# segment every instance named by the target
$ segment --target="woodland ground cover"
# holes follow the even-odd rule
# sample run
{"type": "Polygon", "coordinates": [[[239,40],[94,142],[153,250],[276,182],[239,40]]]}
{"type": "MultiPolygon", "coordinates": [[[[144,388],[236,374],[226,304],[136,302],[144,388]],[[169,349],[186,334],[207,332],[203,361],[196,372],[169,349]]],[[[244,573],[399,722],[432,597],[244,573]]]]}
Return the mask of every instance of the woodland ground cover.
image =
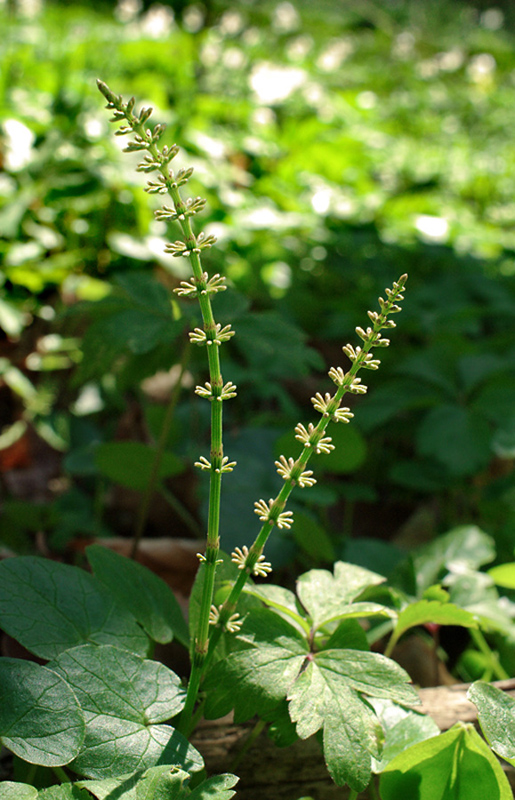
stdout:
{"type": "MultiPolygon", "coordinates": [[[[2,4],[2,124],[1,221],[2,283],[0,290],[3,514],[0,523],[5,553],[32,554],[42,544],[60,558],[76,540],[114,533],[199,536],[207,517],[207,487],[189,468],[209,442],[209,415],[201,398],[178,389],[204,370],[203,361],[184,334],[200,320],[171,294],[189,276],[187,259],[165,252],[166,213],[156,220],[143,188],[147,178],[123,166],[116,140],[110,139],[95,87],[97,77],[157,108],[154,116],[168,125],[167,142],[180,142],[179,166],[195,166],[190,188],[207,198],[201,227],[219,241],[206,257],[211,273],[224,273],[231,287],[216,299],[217,321],[231,323],[238,334],[225,349],[225,374],[238,384],[238,405],[226,412],[226,446],[240,467],[225,483],[221,512],[224,551],[253,543],[255,497],[274,495],[280,482],[271,464],[295,443],[293,431],[317,382],[376,296],[401,273],[410,272],[409,294],[392,353],[385,350],[380,378],[372,375],[369,395],[357,399],[355,424],[334,431],[335,451],[321,456],[316,472],[325,480],[292,503],[296,524],[275,534],[266,553],[290,584],[294,562],[310,568],[343,559],[381,573],[419,603],[442,601],[443,595],[423,595],[444,576],[454,605],[490,620],[485,639],[472,632],[455,667],[459,679],[490,678],[513,672],[512,574],[485,576],[480,567],[512,561],[515,524],[513,470],[515,447],[515,285],[512,122],[515,88],[514,36],[500,10],[434,3],[350,4],[292,4],[190,5],[173,15],[168,5],[140,9],[127,1],[116,7],[2,4]],[[473,552],[466,565],[481,577],[463,578],[439,537],[433,545],[438,563],[424,574],[424,555],[407,567],[400,545],[428,539],[464,524],[450,539],[473,552]],[[165,524],[149,515],[153,488],[171,506],[165,524]],[[115,484],[136,493],[136,513],[116,506],[115,484]],[[23,484],[21,474],[35,463],[38,489],[23,484]],[[499,596],[495,576],[505,599],[493,625],[499,596]],[[50,462],[50,473],[43,473],[38,460],[50,462]]],[[[419,612],[398,633],[428,620],[419,612]]]]}

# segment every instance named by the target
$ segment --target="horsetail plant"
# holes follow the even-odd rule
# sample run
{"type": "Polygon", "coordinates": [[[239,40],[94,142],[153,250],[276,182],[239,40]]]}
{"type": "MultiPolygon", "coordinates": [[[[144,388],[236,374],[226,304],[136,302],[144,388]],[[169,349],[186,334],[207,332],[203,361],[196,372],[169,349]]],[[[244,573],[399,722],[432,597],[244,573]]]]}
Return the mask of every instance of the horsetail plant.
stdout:
{"type": "Polygon", "coordinates": [[[189,258],[193,274],[189,281],[182,281],[175,291],[179,296],[198,299],[204,328],[195,328],[189,335],[191,343],[206,347],[210,380],[195,388],[196,395],[211,401],[211,448],[209,458],[201,455],[195,466],[210,474],[208,522],[205,553],[198,556],[204,567],[204,581],[186,700],[179,727],[182,732],[188,733],[202,678],[223,631],[237,632],[241,624],[236,608],[244,586],[251,575],[265,577],[271,572],[271,564],[264,559],[263,550],[273,527],[290,528],[293,523],[293,514],[284,507],[294,487],[307,488],[316,483],[312,470],[305,469],[313,453],[329,453],[334,447],[326,432],[329,422],[348,423],[354,415],[348,407],[340,406],[345,393],[364,394],[368,390],[357,374],[361,369],[378,369],[380,361],[372,356],[372,349],[388,346],[389,342],[380,332],[396,326],[390,315],[399,312],[407,275],[402,275],[386,293],[386,300],[379,298],[380,310],[367,312],[373,327],[355,329],[362,341],[362,346],[344,345],[343,350],[352,363],[348,373],[340,367],[332,367],[328,374],[337,387],[334,395],[317,393],[310,401],[321,416],[317,424],[309,423],[308,428],[299,422],[294,431],[303,448],[297,460],[282,455],[274,464],[285,483],[275,499],[255,501],[255,512],[263,524],[251,548],[237,548],[230,556],[241,572],[227,599],[217,608],[213,603],[216,568],[219,561],[220,538],[219,527],[222,474],[232,471],[237,462],[230,462],[223,450],[223,401],[236,397],[236,386],[231,382],[224,383],[221,370],[219,348],[235,334],[230,325],[221,326],[213,316],[211,296],[226,289],[225,278],[218,274],[210,277],[201,265],[201,252],[215,243],[215,237],[201,232],[195,235],[190,219],[205,207],[205,200],[199,197],[183,199],[180,190],[192,176],[193,168],[179,169],[176,174],[168,167],[179,151],[178,145],[159,147],[158,143],[166,127],[158,123],[152,130],[145,125],[152,113],[152,108],[143,108],[136,115],[134,97],[125,103],[122,97],[114,94],[104,82],[97,80],[98,86],[107,101],[107,108],[113,111],[112,121],[123,123],[115,135],[133,135],[123,152],[146,152],[136,170],[146,173],[157,173],[156,178],[147,182],[146,191],[150,194],[169,194],[173,206],[164,205],[156,213],[156,219],[179,222],[184,238],[164,246],[166,252],[189,258]]]}

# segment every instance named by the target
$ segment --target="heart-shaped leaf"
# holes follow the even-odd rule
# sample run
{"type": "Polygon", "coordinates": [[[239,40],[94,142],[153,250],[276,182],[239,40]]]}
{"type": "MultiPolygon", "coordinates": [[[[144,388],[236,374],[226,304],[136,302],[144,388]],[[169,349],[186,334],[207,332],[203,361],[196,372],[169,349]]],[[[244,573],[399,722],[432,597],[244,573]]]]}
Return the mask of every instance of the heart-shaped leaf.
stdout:
{"type": "MultiPolygon", "coordinates": [[[[0,662],[0,741],[9,749],[22,759],[31,763],[52,767],[66,765],[77,756],[83,741],[85,729],[84,717],[73,691],[65,681],[48,668],[26,660],[2,658],[0,662]]],[[[0,784],[0,796],[11,790],[0,784]]]]}
{"type": "Polygon", "coordinates": [[[172,591],[164,581],[148,569],[134,561],[118,554],[107,548],[95,545],[86,548],[87,557],[96,577],[109,588],[121,605],[127,608],[153,640],[162,643],[170,642],[175,636],[185,647],[189,647],[189,632],[180,607],[172,591]]]}
{"type": "Polygon", "coordinates": [[[110,643],[144,655],[148,647],[148,640],[132,615],[117,604],[114,597],[102,583],[81,569],[42,558],[28,556],[3,560],[0,564],[0,627],[36,655],[44,659],[52,659],[64,651],[85,642],[110,643]]]}
{"type": "Polygon", "coordinates": [[[110,778],[135,772],[160,764],[175,765],[190,771],[202,769],[203,762],[200,756],[184,737],[168,725],[159,724],[177,715],[183,708],[185,695],[177,675],[160,663],[143,659],[125,650],[110,646],[84,645],[64,652],[49,666],[65,678],[74,691],[85,716],[86,734],[81,751],[71,766],[79,773],[94,778],[110,778]]]}

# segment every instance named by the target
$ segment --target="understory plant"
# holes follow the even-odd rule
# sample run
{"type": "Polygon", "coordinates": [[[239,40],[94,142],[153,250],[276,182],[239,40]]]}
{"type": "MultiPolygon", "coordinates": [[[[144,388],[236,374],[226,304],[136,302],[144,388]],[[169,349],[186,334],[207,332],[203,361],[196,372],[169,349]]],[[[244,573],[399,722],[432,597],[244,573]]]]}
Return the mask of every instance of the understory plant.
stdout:
{"type": "MultiPolygon", "coordinates": [[[[209,507],[206,542],[191,596],[187,623],[169,586],[143,566],[95,544],[85,550],[92,574],[74,566],[29,556],[11,558],[0,563],[0,626],[38,660],[4,658],[0,660],[0,739],[27,768],[17,768],[22,780],[0,782],[0,800],[187,800],[229,799],[239,778],[233,774],[205,777],[202,755],[190,742],[200,718],[216,719],[233,710],[236,723],[258,717],[252,740],[266,725],[279,746],[317,735],[331,779],[354,797],[366,789],[384,798],[510,798],[512,793],[495,756],[472,726],[459,723],[441,736],[433,720],[417,712],[418,696],[407,673],[390,657],[397,641],[410,629],[427,624],[465,627],[486,659],[490,677],[507,677],[483,633],[513,625],[514,612],[506,608],[503,619],[487,608],[467,608],[460,575],[479,588],[482,565],[493,558],[490,539],[476,529],[456,530],[445,546],[417,564],[415,556],[388,586],[382,575],[349,563],[337,562],[332,572],[315,568],[298,577],[296,592],[268,582],[272,568],[264,549],[274,528],[289,529],[295,522],[286,505],[294,488],[308,489],[316,483],[310,459],[332,452],[331,424],[348,424],[354,414],[342,402],[345,394],[363,395],[367,390],[359,372],[380,367],[375,351],[390,344],[383,332],[396,327],[391,317],[400,311],[407,274],[394,281],[365,326],[355,328],[361,343],[342,347],[350,366],[329,369],[334,391],[317,392],[312,399],[317,421],[296,425],[297,455],[281,455],[275,463],[283,484],[276,497],[257,499],[254,507],[261,525],[251,546],[236,547],[229,556],[220,547],[220,500],[223,480],[237,466],[223,450],[223,405],[236,396],[237,387],[222,376],[221,348],[235,334],[230,326],[215,322],[216,295],[226,288],[224,276],[207,274],[202,264],[202,251],[216,243],[213,236],[193,230],[192,219],[205,205],[200,197],[184,199],[182,192],[193,170],[170,168],[178,146],[159,146],[164,126],[147,127],[151,109],[136,111],[134,98],[125,102],[99,80],[99,88],[120,127],[116,134],[130,137],[125,151],[142,154],[137,170],[150,174],[146,191],[170,198],[155,216],[179,225],[183,237],[167,245],[170,253],[190,259],[192,275],[175,289],[179,298],[197,301],[202,318],[189,335],[191,344],[206,349],[208,379],[194,391],[211,404],[210,450],[195,463],[209,480],[209,507]],[[191,669],[187,682],[151,657],[154,645],[174,639],[190,651],[191,669]],[[389,635],[384,654],[370,648],[389,635]],[[45,789],[35,772],[45,767],[45,789]],[[378,789],[372,777],[381,775],[378,789]]],[[[487,721],[487,735],[497,753],[505,757],[506,748],[494,747],[497,713],[483,681],[470,695],[487,721]]],[[[502,717],[515,730],[515,712],[503,704],[502,717]]],[[[158,450],[151,474],[160,471],[158,450]]]]}

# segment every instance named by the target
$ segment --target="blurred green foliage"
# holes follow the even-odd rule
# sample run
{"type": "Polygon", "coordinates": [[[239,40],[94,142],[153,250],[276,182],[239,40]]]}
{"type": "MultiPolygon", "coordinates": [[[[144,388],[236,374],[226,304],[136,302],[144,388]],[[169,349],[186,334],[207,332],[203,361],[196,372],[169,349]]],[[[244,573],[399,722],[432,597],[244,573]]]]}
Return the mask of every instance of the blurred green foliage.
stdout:
{"type": "MultiPolygon", "coordinates": [[[[155,109],[154,120],[167,122],[169,141],[181,144],[180,165],[194,165],[198,191],[208,198],[202,226],[220,240],[208,255],[207,268],[227,275],[233,288],[216,300],[217,320],[233,323],[236,333],[224,374],[239,385],[239,402],[229,410],[229,443],[245,471],[231,492],[229,480],[223,516],[228,548],[241,542],[241,527],[253,526],[252,501],[273,488],[273,442],[308,416],[309,373],[346,360],[339,350],[391,280],[408,271],[409,291],[392,350],[385,352],[380,376],[372,376],[369,396],[358,401],[355,428],[345,453],[319,464],[328,480],[299,503],[302,525],[295,540],[312,562],[310,531],[332,530],[319,555],[325,560],[342,534],[354,531],[353,506],[375,502],[412,510],[428,497],[434,500],[436,527],[478,520],[497,537],[500,555],[511,557],[515,523],[513,459],[515,455],[515,141],[515,36],[499,9],[445,1],[258,2],[152,5],[124,2],[104,5],[1,3],[0,144],[0,274],[1,380],[13,398],[0,437],[0,446],[10,446],[30,425],[54,447],[66,452],[65,469],[88,497],[103,478],[92,450],[112,439],[128,396],[139,398],[150,442],[160,436],[154,404],[141,389],[141,381],[181,361],[186,329],[198,323],[195,310],[176,301],[170,291],[187,276],[187,264],[164,253],[166,224],[154,220],[143,182],[110,134],[95,78],[155,109]]],[[[178,405],[166,447],[186,464],[204,446],[207,421],[196,399],[185,395],[178,405]]],[[[363,532],[379,538],[389,534],[388,522],[377,513],[363,532]]],[[[201,381],[202,364],[193,353],[188,368],[201,381]]],[[[278,547],[289,558],[293,544],[288,538],[278,547]]],[[[93,528],[90,502],[83,532],[93,528]]]]}

